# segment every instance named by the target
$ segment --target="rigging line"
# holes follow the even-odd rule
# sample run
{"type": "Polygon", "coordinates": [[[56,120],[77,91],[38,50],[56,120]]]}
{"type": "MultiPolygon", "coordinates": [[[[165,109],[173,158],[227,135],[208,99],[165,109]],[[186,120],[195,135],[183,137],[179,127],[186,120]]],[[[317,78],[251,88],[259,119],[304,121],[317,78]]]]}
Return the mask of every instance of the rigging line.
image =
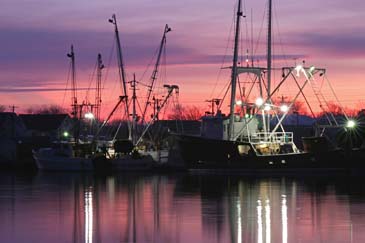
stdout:
{"type": "MultiPolygon", "coordinates": [[[[231,40],[232,31],[234,27],[235,19],[235,14],[233,14],[230,28],[227,40],[224,54],[222,58],[220,68],[219,68],[217,77],[213,88],[209,97],[212,98],[216,88],[220,79],[221,74],[226,60],[229,47],[231,40]]],[[[222,94],[224,89],[220,91],[222,94]]],[[[234,10],[236,7],[235,5],[234,10]]],[[[234,11],[235,13],[235,10],[234,11]]]]}
{"type": "Polygon", "coordinates": [[[62,108],[64,105],[65,99],[68,85],[70,77],[71,69],[71,63],[70,61],[69,66],[67,77],[66,87],[65,89],[63,98],[62,103],[62,108]]]}
{"type": "Polygon", "coordinates": [[[277,15],[277,8],[275,3],[273,1],[274,11],[274,17],[277,31],[278,35],[278,39],[280,47],[281,47],[281,51],[283,55],[284,61],[286,66],[289,66],[288,61],[288,57],[284,50],[284,46],[282,40],[281,32],[279,26],[279,19],[277,15]]]}
{"type": "Polygon", "coordinates": [[[231,84],[229,84],[225,93],[222,99],[222,100],[217,108],[217,111],[220,110],[224,100],[226,97],[231,86],[231,84]]]}
{"type": "Polygon", "coordinates": [[[157,78],[156,87],[159,87],[161,89],[162,84],[161,83],[167,82],[167,55],[166,42],[166,38],[164,43],[163,48],[162,62],[159,68],[161,72],[156,74],[159,76],[157,78]]]}
{"type": "MultiPolygon", "coordinates": [[[[250,45],[249,35],[248,31],[249,31],[248,25],[248,21],[246,17],[247,16],[246,1],[244,0],[243,3],[243,8],[245,17],[243,17],[244,19],[246,33],[246,51],[244,54],[243,49],[243,45],[241,45],[242,53],[241,55],[244,56],[245,62],[246,65],[247,64],[249,63],[245,61],[248,61],[248,55],[249,55],[248,48],[250,45]]],[[[241,59],[241,65],[242,63],[243,59],[242,61],[241,59]]],[[[242,28],[241,31],[242,33],[242,28]]],[[[242,37],[242,34],[241,35],[242,37]]]]}
{"type": "Polygon", "coordinates": [[[259,48],[261,36],[263,31],[265,20],[267,10],[268,6],[268,3],[266,3],[265,6],[263,13],[261,25],[256,43],[253,53],[253,55],[257,55],[256,54],[259,48]]]}
{"type": "Polygon", "coordinates": [[[138,99],[136,99],[136,102],[139,109],[139,112],[142,113],[142,109],[140,105],[140,103],[138,99]]]}
{"type": "MultiPolygon", "coordinates": [[[[108,78],[109,72],[109,71],[111,68],[111,64],[112,60],[115,47],[115,41],[112,41],[112,46],[110,50],[108,61],[108,63],[106,67],[106,71],[104,77],[102,88],[104,91],[106,83],[106,82],[108,78]]],[[[112,94],[114,93],[115,89],[115,84],[114,86],[108,97],[113,97],[112,94]]],[[[109,100],[105,102],[111,101],[109,100]]]]}
{"type": "Polygon", "coordinates": [[[346,118],[347,120],[348,118],[348,117],[343,107],[343,106],[337,96],[330,82],[329,83],[329,79],[328,79],[326,74],[322,76],[326,76],[324,78],[327,82],[333,94],[341,109],[346,118]]]}
{"type": "Polygon", "coordinates": [[[257,76],[256,75],[249,90],[246,96],[246,100],[244,101],[248,102],[249,100],[249,96],[250,98],[251,93],[256,85],[255,86],[256,82],[261,82],[257,76]]]}
{"type": "MultiPolygon", "coordinates": [[[[226,82],[225,86],[222,88],[218,96],[216,97],[221,97],[224,92],[226,91],[226,87],[229,87],[230,86],[230,82],[226,82]]],[[[223,103],[223,98],[222,101],[223,103]]]]}
{"type": "Polygon", "coordinates": [[[156,48],[154,53],[150,59],[150,60],[146,68],[139,79],[137,79],[142,81],[144,78],[147,72],[150,68],[152,64],[153,60],[154,60],[158,53],[159,48],[158,47],[156,48]]]}
{"type": "Polygon", "coordinates": [[[95,64],[91,77],[89,79],[89,86],[87,90],[86,91],[85,97],[85,101],[88,101],[89,93],[91,89],[91,86],[93,82],[95,74],[97,67],[98,63],[96,60],[95,64]]]}
{"type": "Polygon", "coordinates": [[[170,104],[170,100],[169,99],[166,103],[166,104],[163,110],[162,117],[164,119],[167,109],[170,104]]]}
{"type": "Polygon", "coordinates": [[[242,96],[241,83],[238,75],[237,77],[237,81],[239,92],[240,100],[242,100],[242,96]]]}

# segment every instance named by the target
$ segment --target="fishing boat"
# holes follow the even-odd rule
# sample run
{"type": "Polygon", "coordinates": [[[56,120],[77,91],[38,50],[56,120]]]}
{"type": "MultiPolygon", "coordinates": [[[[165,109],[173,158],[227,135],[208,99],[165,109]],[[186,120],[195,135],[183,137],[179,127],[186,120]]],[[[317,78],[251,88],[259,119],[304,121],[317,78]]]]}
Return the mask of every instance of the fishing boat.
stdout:
{"type": "MultiPolygon", "coordinates": [[[[267,67],[257,67],[252,63],[238,64],[239,56],[240,21],[243,16],[241,4],[241,0],[239,0],[236,13],[233,61],[231,68],[229,115],[224,115],[218,108],[216,113],[207,115],[202,117],[201,134],[197,136],[178,134],[174,135],[177,145],[177,149],[187,168],[192,169],[239,169],[260,171],[265,170],[283,171],[288,170],[324,169],[329,170],[345,170],[351,167],[350,163],[345,163],[345,156],[342,150],[335,147],[331,148],[323,132],[328,127],[341,127],[344,123],[339,123],[334,115],[325,112],[327,124],[317,124],[317,132],[312,136],[303,139],[304,149],[299,149],[294,141],[295,132],[288,132],[284,130],[283,122],[290,112],[299,96],[303,96],[308,105],[308,101],[305,97],[303,90],[308,86],[312,89],[322,109],[326,104],[324,99],[316,85],[316,77],[324,75],[326,70],[312,66],[306,66],[304,62],[298,65],[281,68],[282,76],[276,87],[272,87],[272,40],[272,0],[268,0],[267,67]],[[289,103],[278,105],[273,100],[278,90],[289,78],[293,78],[298,91],[289,103]],[[258,86],[258,97],[241,97],[237,99],[239,89],[237,84],[241,75],[250,75],[253,79],[251,90],[254,85],[258,86]],[[300,75],[302,80],[298,81],[300,75]]],[[[345,115],[348,127],[342,129],[351,129],[353,121],[345,115]]],[[[212,104],[219,103],[222,99],[213,99],[212,104]]]]}
{"type": "Polygon", "coordinates": [[[78,151],[83,151],[83,154],[75,154],[75,147],[71,143],[67,142],[54,142],[51,147],[46,147],[38,149],[33,151],[33,157],[36,162],[37,168],[41,170],[60,171],[90,171],[94,169],[93,160],[92,162],[91,153],[85,153],[85,148],[78,151]]]}
{"type": "MultiPolygon", "coordinates": [[[[148,131],[160,112],[164,107],[171,96],[178,91],[178,86],[165,84],[163,87],[168,92],[164,95],[164,99],[159,99],[159,104],[155,106],[154,114],[147,123],[145,118],[151,98],[157,75],[159,65],[164,46],[166,42],[166,34],[172,29],[167,26],[165,26],[155,66],[151,78],[151,85],[146,85],[148,89],[147,99],[142,116],[143,129],[139,134],[138,130],[136,105],[137,101],[136,88],[137,81],[134,74],[133,81],[127,82],[118,28],[116,16],[113,14],[109,21],[114,27],[114,32],[117,49],[117,57],[119,73],[119,77],[122,85],[122,95],[106,119],[88,141],[83,141],[79,139],[80,126],[75,126],[74,138],[70,141],[59,141],[54,143],[52,147],[42,148],[33,152],[33,156],[39,169],[46,170],[115,170],[119,171],[140,170],[149,170],[153,168],[157,168],[160,161],[165,161],[167,150],[155,149],[143,149],[148,131]],[[101,132],[109,121],[118,108],[123,105],[125,119],[121,121],[116,133],[111,137],[105,140],[100,138],[101,132]],[[120,126],[126,120],[128,131],[128,137],[123,139],[117,138],[120,126]],[[131,120],[129,104],[130,105],[127,87],[128,83],[132,86],[133,93],[131,97],[132,111],[131,120]]],[[[75,54],[71,46],[71,53],[68,54],[71,60],[72,88],[72,105],[75,124],[83,118],[83,111],[86,118],[95,119],[92,112],[86,112],[81,109],[90,103],[84,101],[82,105],[78,105],[76,95],[75,60],[75,54]]],[[[101,61],[101,54],[98,55],[97,75],[98,76],[96,101],[94,105],[88,105],[97,109],[96,113],[98,118],[100,115],[101,95],[100,90],[101,84],[101,71],[104,67],[101,61]]]]}

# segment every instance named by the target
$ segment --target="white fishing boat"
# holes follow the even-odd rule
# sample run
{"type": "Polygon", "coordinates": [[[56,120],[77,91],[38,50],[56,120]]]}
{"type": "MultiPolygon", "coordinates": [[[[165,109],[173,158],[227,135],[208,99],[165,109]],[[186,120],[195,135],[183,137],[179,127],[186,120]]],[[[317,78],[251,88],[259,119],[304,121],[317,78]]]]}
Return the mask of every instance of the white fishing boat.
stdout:
{"type": "Polygon", "coordinates": [[[70,142],[58,142],[60,143],[55,143],[50,147],[41,148],[35,152],[33,149],[33,157],[36,162],[37,168],[41,170],[56,171],[90,171],[94,169],[93,160],[90,154],[75,154],[75,150],[70,142]]]}

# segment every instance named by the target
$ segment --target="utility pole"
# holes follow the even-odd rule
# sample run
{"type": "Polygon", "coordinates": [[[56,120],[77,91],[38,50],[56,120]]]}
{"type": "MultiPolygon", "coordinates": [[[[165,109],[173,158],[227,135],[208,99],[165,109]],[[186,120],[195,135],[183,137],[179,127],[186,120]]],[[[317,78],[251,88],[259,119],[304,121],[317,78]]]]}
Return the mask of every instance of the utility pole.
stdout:
{"type": "Polygon", "coordinates": [[[14,112],[15,114],[15,109],[20,107],[13,105],[8,107],[11,108],[13,114],[14,112]]]}
{"type": "MultiPolygon", "coordinates": [[[[12,132],[11,130],[13,138],[16,136],[16,129],[15,120],[15,116],[11,115],[12,125],[12,132]]],[[[13,105],[12,106],[8,106],[12,109],[12,113],[15,113],[15,109],[18,108],[17,106],[13,105]]]]}
{"type": "Polygon", "coordinates": [[[215,98],[214,98],[210,100],[206,100],[206,102],[211,103],[211,115],[213,116],[215,113],[214,106],[216,105],[218,107],[220,103],[221,99],[215,98]]]}

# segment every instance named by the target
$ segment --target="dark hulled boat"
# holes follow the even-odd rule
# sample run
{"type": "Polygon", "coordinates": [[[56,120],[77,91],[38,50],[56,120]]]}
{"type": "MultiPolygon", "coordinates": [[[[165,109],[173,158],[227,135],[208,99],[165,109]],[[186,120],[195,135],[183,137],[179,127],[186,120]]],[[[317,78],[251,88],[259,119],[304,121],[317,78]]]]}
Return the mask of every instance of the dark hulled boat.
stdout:
{"type": "MultiPolygon", "coordinates": [[[[286,170],[348,170],[353,165],[346,161],[344,150],[328,147],[327,140],[322,136],[324,129],[330,126],[340,127],[334,116],[327,113],[327,122],[317,134],[318,136],[303,139],[304,151],[299,150],[293,140],[293,132],[286,132],[283,125],[283,121],[290,111],[299,96],[304,95],[303,91],[308,85],[312,88],[321,108],[323,108],[324,99],[316,84],[316,76],[323,76],[326,69],[298,65],[291,67],[285,67],[281,69],[282,77],[277,86],[271,90],[272,57],[271,52],[271,18],[272,0],[269,1],[267,52],[267,64],[266,68],[252,66],[238,66],[238,59],[240,24],[240,20],[243,16],[241,9],[241,0],[239,0],[235,26],[235,42],[231,72],[231,83],[230,112],[229,116],[222,115],[218,108],[217,114],[212,114],[202,117],[201,135],[197,136],[178,134],[174,135],[178,150],[187,168],[192,169],[227,169],[234,170],[238,169],[253,170],[275,170],[279,171],[286,170]],[[254,81],[252,85],[258,84],[259,96],[253,103],[247,96],[237,102],[237,88],[238,78],[240,74],[250,75],[254,81]],[[273,97],[282,86],[290,78],[294,78],[298,91],[290,103],[279,106],[273,102],[273,97]],[[272,128],[272,119],[277,121],[272,128]],[[298,81],[300,75],[303,77],[302,81],[298,81]],[[241,111],[236,113],[238,107],[241,111]]],[[[307,99],[304,97],[308,105],[307,99]]]]}

